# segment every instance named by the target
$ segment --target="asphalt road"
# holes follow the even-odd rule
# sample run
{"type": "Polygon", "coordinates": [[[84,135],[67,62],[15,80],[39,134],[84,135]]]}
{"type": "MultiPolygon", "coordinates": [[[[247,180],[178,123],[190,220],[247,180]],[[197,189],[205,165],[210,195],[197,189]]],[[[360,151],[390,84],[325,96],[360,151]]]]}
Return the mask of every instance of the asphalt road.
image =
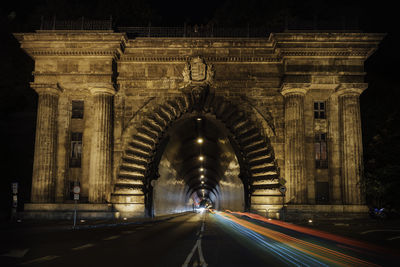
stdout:
{"type": "Polygon", "coordinates": [[[343,243],[297,229],[293,230],[288,225],[272,224],[229,213],[206,213],[200,214],[187,214],[163,221],[109,227],[87,228],[77,230],[56,228],[45,231],[35,231],[34,227],[23,231],[2,233],[0,252],[0,266],[113,266],[235,266],[332,266],[336,265],[359,266],[373,265],[398,266],[400,262],[385,251],[358,244],[343,243]]]}

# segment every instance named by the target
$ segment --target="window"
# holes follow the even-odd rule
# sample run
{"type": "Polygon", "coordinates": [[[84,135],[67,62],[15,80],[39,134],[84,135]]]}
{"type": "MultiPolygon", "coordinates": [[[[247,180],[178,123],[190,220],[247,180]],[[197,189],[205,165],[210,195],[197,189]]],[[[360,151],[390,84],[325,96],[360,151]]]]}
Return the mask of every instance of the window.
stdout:
{"type": "Polygon", "coordinates": [[[326,117],[326,106],[325,102],[321,101],[316,101],[318,102],[314,102],[314,118],[317,119],[325,119],[326,117]]]}
{"type": "Polygon", "coordinates": [[[319,204],[328,204],[329,202],[329,183],[327,182],[316,182],[316,203],[319,204]]]}
{"type": "Polygon", "coordinates": [[[315,156],[316,168],[321,169],[323,169],[328,168],[327,151],[327,144],[326,133],[319,133],[315,135],[315,140],[314,144],[315,156]]]}
{"type": "Polygon", "coordinates": [[[81,119],[83,118],[84,110],[84,101],[72,101],[72,116],[70,117],[77,119],[81,119]]]}
{"type": "Polygon", "coordinates": [[[72,133],[71,136],[71,148],[70,163],[70,167],[81,167],[82,147],[82,133],[72,133]]]}

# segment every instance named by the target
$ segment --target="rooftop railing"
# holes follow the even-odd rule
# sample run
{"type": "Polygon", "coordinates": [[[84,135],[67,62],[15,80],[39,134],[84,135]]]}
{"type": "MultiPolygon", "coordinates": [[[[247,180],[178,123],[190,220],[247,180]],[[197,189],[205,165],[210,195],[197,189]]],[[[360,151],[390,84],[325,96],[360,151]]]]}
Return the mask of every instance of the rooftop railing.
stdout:
{"type": "Polygon", "coordinates": [[[189,25],[185,24],[180,27],[156,27],[152,26],[142,27],[130,27],[116,26],[113,22],[111,16],[109,20],[95,20],[82,18],[75,20],[57,20],[55,16],[53,19],[47,20],[42,19],[41,23],[40,30],[61,30],[65,31],[72,30],[92,31],[107,30],[112,30],[118,32],[123,32],[127,34],[129,38],[144,37],[170,37],[175,38],[179,37],[196,38],[219,37],[236,37],[240,38],[253,37],[268,37],[270,32],[349,32],[360,32],[356,20],[349,21],[324,21],[320,20],[306,21],[286,21],[285,25],[272,27],[241,27],[226,27],[216,26],[212,24],[202,25],[189,25]]]}

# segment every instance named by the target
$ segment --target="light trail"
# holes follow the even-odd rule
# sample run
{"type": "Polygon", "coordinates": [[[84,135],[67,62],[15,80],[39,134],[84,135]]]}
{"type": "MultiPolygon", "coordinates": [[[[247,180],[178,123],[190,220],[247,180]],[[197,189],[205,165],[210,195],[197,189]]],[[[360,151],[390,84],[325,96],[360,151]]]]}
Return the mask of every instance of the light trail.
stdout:
{"type": "Polygon", "coordinates": [[[215,212],[217,217],[229,222],[230,226],[251,239],[255,241],[263,247],[267,249],[280,260],[289,265],[304,266],[329,266],[333,265],[342,266],[378,266],[376,264],[353,257],[334,250],[330,249],[284,234],[280,232],[269,229],[242,219],[238,218],[231,214],[223,212],[215,212]]]}
{"type": "Polygon", "coordinates": [[[370,251],[377,252],[394,255],[398,254],[398,253],[382,247],[367,243],[340,236],[317,230],[295,225],[280,221],[266,218],[259,215],[251,213],[235,212],[228,211],[230,213],[248,217],[257,220],[270,224],[275,225],[282,227],[299,232],[336,242],[360,248],[369,250],[370,251]]]}

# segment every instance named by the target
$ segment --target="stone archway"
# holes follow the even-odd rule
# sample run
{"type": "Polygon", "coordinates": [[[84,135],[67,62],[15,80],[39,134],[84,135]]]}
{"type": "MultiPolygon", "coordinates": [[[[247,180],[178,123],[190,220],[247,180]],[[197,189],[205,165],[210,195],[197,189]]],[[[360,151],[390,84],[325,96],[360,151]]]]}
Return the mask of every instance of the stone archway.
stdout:
{"type": "Polygon", "coordinates": [[[169,100],[162,104],[155,105],[145,114],[140,122],[135,124],[134,133],[125,144],[112,195],[112,202],[117,210],[134,215],[140,215],[147,211],[151,192],[151,181],[157,178],[157,168],[163,148],[166,142],[164,135],[169,127],[178,119],[185,114],[193,112],[200,114],[212,114],[218,120],[222,122],[231,134],[229,138],[240,165],[240,177],[243,182],[246,194],[245,199],[245,205],[247,209],[256,209],[256,205],[281,204],[281,196],[278,190],[279,184],[279,169],[275,160],[274,151],[269,139],[251,118],[248,111],[239,104],[235,104],[221,96],[217,96],[207,87],[193,87],[179,96],[169,100]]]}

